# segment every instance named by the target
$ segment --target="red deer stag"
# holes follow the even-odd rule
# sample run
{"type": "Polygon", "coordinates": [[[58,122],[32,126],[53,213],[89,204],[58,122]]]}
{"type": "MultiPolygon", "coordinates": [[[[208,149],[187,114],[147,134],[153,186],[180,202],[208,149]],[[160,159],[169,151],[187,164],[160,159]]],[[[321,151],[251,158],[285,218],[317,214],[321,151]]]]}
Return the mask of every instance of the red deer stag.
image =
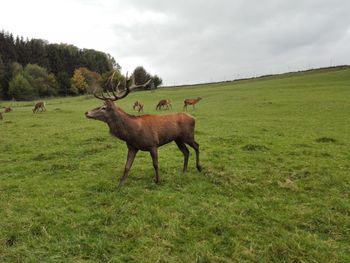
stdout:
{"type": "Polygon", "coordinates": [[[8,107],[4,107],[4,113],[8,113],[14,110],[9,106],[8,107]]]}
{"type": "Polygon", "coordinates": [[[134,104],[133,107],[134,111],[136,108],[138,111],[139,112],[143,111],[144,104],[141,102],[137,100],[134,104]]]}
{"type": "Polygon", "coordinates": [[[196,166],[199,172],[202,169],[199,160],[199,144],[195,141],[194,137],[195,119],[191,116],[185,113],[178,113],[159,116],[160,115],[145,115],[137,116],[129,115],[112,102],[125,98],[132,90],[148,84],[134,85],[134,77],[132,76],[130,87],[129,85],[130,81],[125,80],[125,85],[126,89],[122,91],[118,90],[119,82],[116,88],[111,90],[113,97],[107,92],[108,97],[105,97],[103,93],[99,96],[94,91],[94,96],[99,99],[104,101],[104,105],[93,109],[85,113],[86,117],[104,122],[108,124],[110,134],[126,142],[128,149],[128,153],[123,175],[119,181],[119,187],[123,185],[136,155],[139,150],[150,152],[155,172],[155,182],[159,184],[158,155],[158,147],[166,144],[175,141],[178,147],[184,156],[184,161],[183,172],[186,172],[189,158],[189,151],[185,144],[191,146],[196,151],[196,166]]]}
{"type": "Polygon", "coordinates": [[[165,107],[166,110],[169,109],[169,106],[172,110],[172,106],[171,101],[170,99],[162,99],[164,100],[160,100],[156,107],[156,110],[161,110],[162,107],[165,107]]]}
{"type": "Polygon", "coordinates": [[[183,110],[185,110],[185,108],[187,112],[187,107],[189,105],[193,105],[193,109],[195,109],[195,104],[196,104],[203,98],[199,97],[196,99],[185,99],[184,102],[183,110]]]}
{"type": "Polygon", "coordinates": [[[39,110],[40,108],[41,110],[41,112],[45,110],[46,112],[45,104],[47,104],[43,101],[39,101],[41,102],[37,102],[34,107],[33,112],[34,113],[38,112],[39,110]]]}

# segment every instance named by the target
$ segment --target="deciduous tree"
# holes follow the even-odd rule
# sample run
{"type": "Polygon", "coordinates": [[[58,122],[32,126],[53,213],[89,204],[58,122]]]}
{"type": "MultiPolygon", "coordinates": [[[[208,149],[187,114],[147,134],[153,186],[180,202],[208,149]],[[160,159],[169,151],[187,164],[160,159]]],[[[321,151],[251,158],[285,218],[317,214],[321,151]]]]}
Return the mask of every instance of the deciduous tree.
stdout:
{"type": "Polygon", "coordinates": [[[88,84],[85,79],[81,71],[77,69],[77,70],[74,71],[74,74],[71,81],[71,93],[75,94],[74,95],[87,93],[86,92],[88,87],[88,84]]]}
{"type": "Polygon", "coordinates": [[[9,86],[9,92],[8,90],[9,95],[13,97],[17,100],[33,100],[36,96],[37,95],[34,88],[28,80],[28,78],[26,77],[24,72],[23,71],[19,73],[10,81],[9,86]]]}

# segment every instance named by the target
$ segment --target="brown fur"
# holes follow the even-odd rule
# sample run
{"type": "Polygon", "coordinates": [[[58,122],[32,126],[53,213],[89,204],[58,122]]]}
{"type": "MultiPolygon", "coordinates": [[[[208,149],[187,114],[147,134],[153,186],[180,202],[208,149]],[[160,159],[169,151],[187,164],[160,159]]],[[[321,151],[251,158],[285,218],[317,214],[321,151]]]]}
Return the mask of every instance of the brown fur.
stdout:
{"type": "Polygon", "coordinates": [[[143,112],[143,110],[144,104],[140,101],[136,101],[133,106],[134,111],[136,108],[138,111],[139,112],[143,112]]]}
{"type": "Polygon", "coordinates": [[[152,158],[156,176],[155,182],[159,183],[158,158],[157,150],[159,146],[175,141],[178,147],[184,155],[184,164],[183,171],[186,173],[189,155],[189,152],[185,144],[187,144],[196,150],[196,165],[198,170],[201,171],[201,167],[199,161],[199,146],[194,137],[195,119],[191,116],[185,113],[178,113],[165,115],[161,116],[157,115],[147,115],[135,116],[127,114],[120,108],[115,105],[113,101],[106,99],[103,107],[98,107],[90,111],[85,113],[86,117],[105,122],[109,127],[110,133],[114,136],[126,142],[128,149],[128,156],[124,171],[124,175],[120,178],[119,187],[123,184],[127,176],[137,152],[140,150],[150,152],[152,158]]]}
{"type": "Polygon", "coordinates": [[[156,107],[156,110],[161,110],[164,106],[166,110],[168,110],[170,106],[171,110],[172,108],[171,100],[169,99],[162,99],[164,100],[160,100],[156,107]]]}
{"type": "Polygon", "coordinates": [[[184,102],[183,110],[185,110],[185,108],[187,112],[187,107],[189,105],[193,105],[193,109],[195,109],[195,104],[196,104],[203,98],[199,97],[196,99],[185,99],[184,102]]]}
{"type": "Polygon", "coordinates": [[[4,107],[4,113],[8,113],[14,110],[9,106],[10,107],[4,107]]]}
{"type": "Polygon", "coordinates": [[[45,110],[46,112],[45,103],[44,101],[40,101],[36,103],[33,110],[33,113],[35,113],[39,111],[40,108],[41,110],[41,112],[45,110]]]}

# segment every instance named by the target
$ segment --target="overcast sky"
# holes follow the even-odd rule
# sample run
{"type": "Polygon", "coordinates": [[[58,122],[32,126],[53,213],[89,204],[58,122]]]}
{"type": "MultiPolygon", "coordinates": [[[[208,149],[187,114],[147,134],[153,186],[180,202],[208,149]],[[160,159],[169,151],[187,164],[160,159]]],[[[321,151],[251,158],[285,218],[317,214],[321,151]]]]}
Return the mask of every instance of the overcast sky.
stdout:
{"type": "Polygon", "coordinates": [[[166,85],[226,80],[231,79],[334,65],[350,64],[350,0],[196,0],[103,0],[64,0],[52,1],[46,0],[16,1],[0,0],[1,15],[0,20],[0,28],[18,35],[30,38],[39,38],[47,40],[51,43],[71,43],[81,48],[91,48],[111,54],[122,67],[122,72],[131,71],[140,64],[148,71],[161,77],[166,85]]]}

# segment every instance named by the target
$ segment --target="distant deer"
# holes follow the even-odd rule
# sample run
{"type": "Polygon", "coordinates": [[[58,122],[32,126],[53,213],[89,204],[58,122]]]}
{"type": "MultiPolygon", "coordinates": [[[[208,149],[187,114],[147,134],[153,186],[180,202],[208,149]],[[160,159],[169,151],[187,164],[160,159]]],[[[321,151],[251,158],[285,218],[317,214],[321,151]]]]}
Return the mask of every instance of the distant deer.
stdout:
{"type": "Polygon", "coordinates": [[[33,113],[35,113],[39,111],[40,108],[41,112],[45,110],[46,112],[45,104],[47,104],[43,101],[40,101],[36,103],[33,110],[33,113]]]}
{"type": "Polygon", "coordinates": [[[4,113],[8,113],[14,110],[9,106],[8,107],[4,107],[4,113]]]}
{"type": "Polygon", "coordinates": [[[172,106],[171,101],[170,99],[162,99],[164,100],[160,100],[156,107],[156,110],[161,110],[162,107],[165,107],[165,109],[169,109],[169,106],[172,110],[172,106]]]}
{"type": "Polygon", "coordinates": [[[199,97],[196,99],[185,99],[184,102],[183,110],[185,110],[185,108],[187,112],[187,108],[188,105],[192,105],[194,110],[195,108],[195,104],[196,104],[203,98],[199,97]]]}
{"type": "Polygon", "coordinates": [[[139,112],[143,111],[144,104],[141,102],[137,100],[134,104],[133,107],[134,111],[136,108],[138,111],[139,112]]]}
{"type": "Polygon", "coordinates": [[[184,161],[183,172],[186,172],[189,158],[189,151],[185,144],[191,146],[196,151],[196,166],[199,172],[202,169],[199,160],[199,146],[194,137],[195,119],[191,116],[185,113],[178,113],[159,116],[160,115],[147,115],[136,116],[130,115],[125,112],[113,102],[124,98],[133,90],[148,84],[134,85],[134,77],[132,76],[131,80],[131,85],[128,85],[129,81],[127,76],[125,80],[125,85],[126,89],[122,91],[118,91],[119,82],[117,86],[116,90],[112,89],[113,98],[107,91],[108,97],[105,97],[103,92],[99,97],[94,90],[94,96],[99,99],[104,101],[104,105],[91,110],[85,113],[86,117],[104,122],[108,124],[110,134],[126,142],[128,149],[128,154],[123,176],[119,179],[119,187],[122,186],[128,174],[138,150],[150,152],[153,161],[153,165],[155,172],[155,182],[159,184],[158,153],[158,147],[166,144],[175,141],[178,147],[184,156],[184,161]]]}

